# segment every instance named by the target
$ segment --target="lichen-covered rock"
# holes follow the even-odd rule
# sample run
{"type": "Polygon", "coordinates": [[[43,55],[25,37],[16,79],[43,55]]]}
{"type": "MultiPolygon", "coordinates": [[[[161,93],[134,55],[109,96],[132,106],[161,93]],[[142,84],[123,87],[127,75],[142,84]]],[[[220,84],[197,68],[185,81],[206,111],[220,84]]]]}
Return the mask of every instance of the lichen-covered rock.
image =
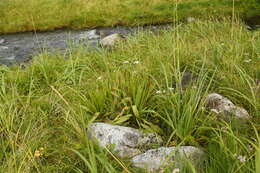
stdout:
{"type": "Polygon", "coordinates": [[[224,115],[223,119],[224,118],[226,120],[232,120],[230,119],[233,118],[228,115],[232,115],[234,118],[244,120],[249,119],[250,117],[248,113],[245,109],[234,105],[230,100],[225,97],[220,95],[221,94],[214,93],[212,93],[207,96],[206,101],[207,106],[214,112],[219,115],[224,115]]]}
{"type": "Polygon", "coordinates": [[[152,145],[158,145],[162,143],[162,142],[161,138],[156,135],[157,134],[151,133],[146,134],[138,130],[133,128],[102,123],[94,123],[89,126],[88,131],[88,137],[98,143],[101,147],[112,147],[114,153],[118,154],[118,156],[123,157],[132,157],[136,155],[141,153],[142,149],[147,150],[145,149],[149,149],[152,145]]]}
{"type": "Polygon", "coordinates": [[[183,169],[184,166],[185,168],[185,161],[187,161],[191,162],[194,166],[199,167],[203,162],[205,155],[204,151],[201,149],[191,146],[182,146],[178,147],[163,147],[155,149],[148,150],[148,151],[142,154],[136,156],[132,158],[132,160],[133,166],[145,169],[151,172],[155,172],[161,169],[166,167],[183,169]]]}
{"type": "Polygon", "coordinates": [[[115,46],[115,44],[121,40],[122,40],[123,37],[119,34],[117,33],[113,34],[112,34],[105,37],[100,41],[100,45],[103,47],[107,47],[110,48],[114,46],[115,46]]]}

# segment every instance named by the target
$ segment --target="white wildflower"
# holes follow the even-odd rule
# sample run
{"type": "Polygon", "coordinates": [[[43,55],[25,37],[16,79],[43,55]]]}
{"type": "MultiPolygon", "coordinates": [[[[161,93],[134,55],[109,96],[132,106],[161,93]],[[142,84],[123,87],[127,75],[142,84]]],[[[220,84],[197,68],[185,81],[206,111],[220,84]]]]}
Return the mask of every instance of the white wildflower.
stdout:
{"type": "Polygon", "coordinates": [[[123,64],[129,64],[129,61],[124,61],[123,64]]]}
{"type": "MultiPolygon", "coordinates": [[[[224,132],[228,132],[228,128],[226,127],[221,127],[220,130],[224,132]]],[[[235,156],[234,155],[234,157],[235,157],[235,156]]]]}
{"type": "Polygon", "coordinates": [[[172,173],[179,173],[180,171],[180,169],[179,168],[175,168],[175,170],[174,168],[172,173]]]}
{"type": "Polygon", "coordinates": [[[245,163],[246,161],[246,156],[239,155],[237,158],[241,163],[245,163]]]}
{"type": "Polygon", "coordinates": [[[211,109],[210,111],[215,113],[218,114],[221,112],[216,109],[211,109]]]}
{"type": "Polygon", "coordinates": [[[133,64],[140,64],[140,61],[134,61],[133,64]]]}
{"type": "Polygon", "coordinates": [[[224,46],[225,44],[223,42],[219,45],[224,46]]]}
{"type": "Polygon", "coordinates": [[[157,90],[156,93],[157,94],[162,94],[162,91],[161,90],[157,90]]]}
{"type": "Polygon", "coordinates": [[[237,159],[242,163],[245,163],[246,161],[246,156],[245,156],[234,154],[233,156],[237,159]]]}
{"type": "Polygon", "coordinates": [[[170,87],[167,89],[171,91],[175,90],[175,88],[170,87]]]}
{"type": "Polygon", "coordinates": [[[251,59],[247,59],[243,61],[246,63],[249,63],[253,60],[251,59]]]}
{"type": "Polygon", "coordinates": [[[97,78],[97,80],[101,80],[102,78],[102,76],[101,76],[97,78]]]}
{"type": "Polygon", "coordinates": [[[250,145],[249,144],[248,148],[250,152],[253,152],[254,150],[252,146],[250,145]]]}

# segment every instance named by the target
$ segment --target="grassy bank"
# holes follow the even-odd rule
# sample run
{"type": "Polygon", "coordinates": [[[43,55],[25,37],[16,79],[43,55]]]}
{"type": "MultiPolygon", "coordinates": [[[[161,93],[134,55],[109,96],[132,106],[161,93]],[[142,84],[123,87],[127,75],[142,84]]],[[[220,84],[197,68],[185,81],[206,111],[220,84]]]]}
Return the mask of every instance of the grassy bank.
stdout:
{"type": "Polygon", "coordinates": [[[99,26],[107,26],[124,25],[131,26],[135,25],[169,23],[169,22],[185,20],[191,16],[198,18],[209,18],[208,16],[220,18],[224,16],[231,16],[234,8],[234,12],[242,18],[245,18],[259,14],[260,8],[260,4],[258,0],[235,0],[233,5],[233,0],[182,0],[177,4],[175,0],[105,0],[92,0],[90,1],[78,0],[0,0],[0,34],[5,33],[29,31],[40,30],[51,30],[57,28],[69,27],[70,28],[79,28],[86,27],[91,28],[99,26]],[[174,17],[177,10],[178,12],[178,19],[174,17]]]}
{"type": "MultiPolygon", "coordinates": [[[[65,60],[62,54],[51,55],[46,52],[35,58],[31,65],[24,69],[18,67],[6,68],[1,66],[0,99],[0,172],[14,173],[19,172],[87,172],[92,173],[123,172],[123,168],[111,155],[92,144],[86,137],[86,129],[91,122],[100,121],[139,128],[145,131],[155,131],[164,137],[164,146],[185,145],[191,145],[205,148],[208,157],[205,167],[205,173],[255,172],[256,166],[256,154],[259,149],[260,141],[258,135],[260,131],[260,90],[259,86],[260,74],[259,68],[260,62],[260,31],[248,32],[243,25],[226,22],[198,22],[167,31],[162,31],[161,35],[154,35],[150,33],[141,33],[128,39],[112,51],[102,49],[88,53],[82,48],[68,49],[69,59],[65,60]],[[252,118],[246,126],[239,126],[216,120],[213,114],[204,110],[203,97],[211,92],[217,92],[231,99],[234,103],[247,109],[252,118]],[[184,92],[178,87],[175,91],[170,90],[174,81],[179,81],[183,71],[189,71],[197,75],[196,87],[190,87],[184,92]],[[246,156],[246,162],[241,162],[235,155],[246,156]]],[[[121,160],[129,172],[142,172],[131,166],[129,160],[121,160]]]]}

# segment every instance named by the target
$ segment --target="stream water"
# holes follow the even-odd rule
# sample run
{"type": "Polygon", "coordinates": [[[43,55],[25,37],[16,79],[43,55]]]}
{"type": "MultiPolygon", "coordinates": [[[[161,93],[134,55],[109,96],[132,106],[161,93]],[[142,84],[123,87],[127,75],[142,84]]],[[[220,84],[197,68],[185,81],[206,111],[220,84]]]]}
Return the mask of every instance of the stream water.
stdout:
{"type": "MultiPolygon", "coordinates": [[[[133,34],[141,30],[148,30],[154,32],[163,29],[167,29],[174,26],[172,24],[167,24],[163,25],[159,25],[139,27],[113,27],[99,28],[92,30],[87,29],[77,30],[59,30],[47,32],[31,32],[14,34],[4,35],[0,35],[0,64],[9,65],[7,66],[17,63],[25,62],[29,60],[34,56],[40,53],[44,50],[51,52],[60,51],[64,51],[70,46],[74,44],[76,45],[83,42],[86,47],[90,49],[97,47],[100,39],[105,36],[114,33],[119,33],[125,35],[133,34]]],[[[248,25],[249,29],[256,29],[260,27],[259,22],[260,16],[257,16],[251,19],[245,20],[245,23],[248,25]],[[255,23],[253,22],[258,21],[255,23]]]]}
{"type": "Polygon", "coordinates": [[[38,33],[31,32],[14,34],[4,35],[0,35],[0,64],[9,65],[7,66],[17,63],[25,62],[29,60],[34,56],[40,53],[45,50],[49,52],[54,52],[58,50],[60,51],[64,51],[72,45],[76,45],[79,43],[83,43],[89,49],[96,48],[98,45],[100,39],[105,36],[114,33],[119,33],[125,35],[133,34],[141,30],[148,30],[153,32],[162,29],[166,29],[173,26],[169,24],[165,25],[150,26],[138,27],[113,27],[99,28],[92,30],[87,29],[77,30],[59,30],[47,32],[36,32],[38,33]]]}

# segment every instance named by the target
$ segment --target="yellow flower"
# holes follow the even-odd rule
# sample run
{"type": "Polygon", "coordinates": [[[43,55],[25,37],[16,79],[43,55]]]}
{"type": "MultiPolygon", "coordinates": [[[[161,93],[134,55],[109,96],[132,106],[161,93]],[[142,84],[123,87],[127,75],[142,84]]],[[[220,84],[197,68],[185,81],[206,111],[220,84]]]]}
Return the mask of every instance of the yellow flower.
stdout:
{"type": "Polygon", "coordinates": [[[34,154],[35,157],[37,158],[41,156],[43,154],[38,150],[36,150],[34,154]]]}

